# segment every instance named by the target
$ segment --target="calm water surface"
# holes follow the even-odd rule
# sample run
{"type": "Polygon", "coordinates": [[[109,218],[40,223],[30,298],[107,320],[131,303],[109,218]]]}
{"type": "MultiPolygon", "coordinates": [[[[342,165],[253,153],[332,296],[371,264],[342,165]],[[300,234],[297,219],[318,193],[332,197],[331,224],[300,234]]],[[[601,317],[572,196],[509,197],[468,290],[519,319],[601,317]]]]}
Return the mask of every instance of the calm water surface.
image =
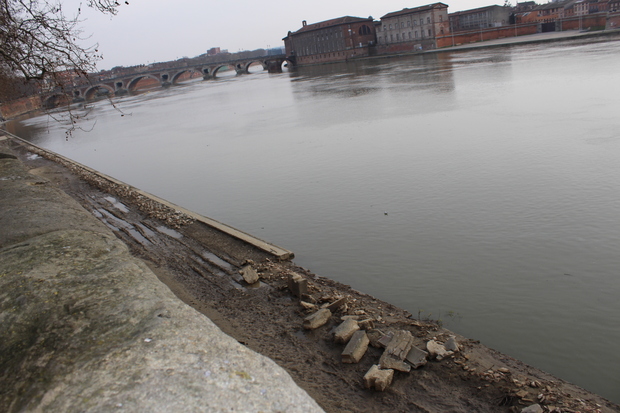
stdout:
{"type": "Polygon", "coordinates": [[[96,103],[84,126],[97,122],[92,132],[77,132],[67,140],[58,125],[41,116],[14,126],[14,131],[27,139],[164,198],[295,251],[297,264],[393,303],[423,317],[439,318],[451,329],[620,403],[620,74],[620,42],[574,42],[449,53],[326,66],[276,75],[262,73],[197,83],[121,99],[122,116],[106,103],[96,103]]]}

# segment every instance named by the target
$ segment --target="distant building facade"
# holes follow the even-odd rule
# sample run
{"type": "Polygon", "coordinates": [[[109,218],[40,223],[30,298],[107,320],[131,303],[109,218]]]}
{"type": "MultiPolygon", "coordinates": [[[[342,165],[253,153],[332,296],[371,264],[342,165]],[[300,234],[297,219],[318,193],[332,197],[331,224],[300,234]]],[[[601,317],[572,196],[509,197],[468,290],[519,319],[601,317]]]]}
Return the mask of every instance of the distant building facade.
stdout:
{"type": "Polygon", "coordinates": [[[308,24],[303,20],[301,29],[290,33],[283,39],[287,56],[291,57],[296,65],[307,65],[343,61],[353,58],[368,56],[370,52],[370,48],[374,46],[376,41],[375,26],[371,17],[367,18],[346,16],[313,24],[308,24]]]}
{"type": "Polygon", "coordinates": [[[448,14],[448,5],[441,2],[413,8],[406,8],[400,11],[392,12],[383,16],[377,26],[377,42],[379,53],[390,53],[402,51],[413,51],[434,49],[438,47],[437,37],[445,36],[450,34],[448,14]]]}
{"type": "Polygon", "coordinates": [[[456,12],[449,15],[450,24],[450,28],[452,32],[479,30],[505,26],[511,23],[512,7],[494,5],[485,7],[456,12]]]}
{"type": "MultiPolygon", "coordinates": [[[[543,32],[545,25],[556,24],[563,20],[572,19],[612,12],[618,9],[620,4],[620,0],[557,0],[531,8],[527,10],[521,10],[517,9],[517,21],[519,24],[538,23],[543,24],[543,32]]],[[[567,28],[558,27],[559,31],[567,28]]],[[[601,24],[593,24],[596,26],[601,26],[601,24]]]]}

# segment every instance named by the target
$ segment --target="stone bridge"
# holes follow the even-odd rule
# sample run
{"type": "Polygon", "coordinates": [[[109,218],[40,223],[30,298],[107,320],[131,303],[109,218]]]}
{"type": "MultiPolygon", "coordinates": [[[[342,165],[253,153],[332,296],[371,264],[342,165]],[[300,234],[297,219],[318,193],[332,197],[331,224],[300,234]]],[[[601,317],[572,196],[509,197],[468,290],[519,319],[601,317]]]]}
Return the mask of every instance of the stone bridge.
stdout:
{"type": "Polygon", "coordinates": [[[289,60],[285,55],[270,55],[267,56],[188,66],[175,67],[158,70],[151,70],[120,76],[116,78],[93,80],[87,84],[75,86],[68,90],[51,93],[44,99],[44,107],[50,108],[58,106],[59,103],[64,102],[68,99],[74,102],[93,100],[103,95],[108,96],[121,96],[135,91],[138,83],[146,78],[154,79],[160,83],[162,87],[168,87],[177,84],[182,75],[188,73],[198,73],[206,80],[217,78],[217,73],[223,69],[231,69],[236,71],[237,75],[249,74],[249,67],[254,64],[259,64],[270,73],[281,73],[283,63],[289,60]],[[67,96],[70,92],[72,96],[67,96]]]}

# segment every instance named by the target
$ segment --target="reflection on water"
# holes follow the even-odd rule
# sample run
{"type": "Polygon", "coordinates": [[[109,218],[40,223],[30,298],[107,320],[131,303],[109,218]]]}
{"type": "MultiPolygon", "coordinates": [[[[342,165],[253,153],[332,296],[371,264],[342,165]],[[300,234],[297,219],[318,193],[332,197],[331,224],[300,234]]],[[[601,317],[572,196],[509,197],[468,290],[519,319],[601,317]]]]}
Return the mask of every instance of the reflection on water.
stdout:
{"type": "Polygon", "coordinates": [[[298,264],[398,305],[413,313],[442,318],[448,327],[620,403],[620,357],[612,343],[620,342],[619,312],[620,212],[620,143],[618,114],[620,41],[589,43],[578,41],[543,46],[539,45],[361,61],[307,68],[284,74],[261,73],[197,83],[120,99],[124,117],[106,103],[95,103],[89,118],[98,123],[90,133],[78,131],[67,141],[58,125],[41,116],[12,125],[12,132],[159,196],[295,251],[298,264]]]}

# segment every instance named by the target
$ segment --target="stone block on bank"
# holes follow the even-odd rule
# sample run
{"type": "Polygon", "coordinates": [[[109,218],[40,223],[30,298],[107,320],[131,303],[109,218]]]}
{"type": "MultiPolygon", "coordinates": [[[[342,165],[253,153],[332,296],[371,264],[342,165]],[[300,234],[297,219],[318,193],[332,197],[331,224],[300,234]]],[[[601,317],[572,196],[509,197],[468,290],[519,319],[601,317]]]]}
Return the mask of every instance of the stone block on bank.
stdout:
{"type": "Polygon", "coordinates": [[[254,284],[259,281],[259,276],[255,269],[250,265],[246,265],[239,271],[240,273],[243,277],[246,283],[250,285],[254,284]]]}
{"type": "Polygon", "coordinates": [[[377,329],[369,329],[368,331],[367,329],[367,334],[370,341],[370,345],[376,348],[385,348],[385,346],[382,346],[379,342],[381,338],[385,336],[385,335],[381,330],[377,329]]]}
{"type": "Polygon", "coordinates": [[[304,317],[303,326],[306,329],[315,329],[322,326],[327,323],[332,314],[330,310],[326,308],[323,308],[305,318],[304,317]]]}
{"type": "Polygon", "coordinates": [[[435,358],[439,361],[446,357],[451,356],[449,355],[455,354],[451,351],[448,351],[443,345],[439,343],[434,340],[430,340],[426,346],[430,356],[435,358]]]}
{"type": "Polygon", "coordinates": [[[389,344],[394,336],[394,333],[391,331],[381,337],[377,342],[378,345],[383,348],[386,348],[389,344]]]}
{"type": "Polygon", "coordinates": [[[380,368],[385,369],[390,369],[397,370],[403,372],[411,372],[411,365],[388,354],[384,352],[379,361],[380,368]]]}
{"type": "Polygon", "coordinates": [[[413,368],[417,368],[426,364],[427,362],[428,353],[425,351],[415,346],[413,346],[407,355],[405,360],[411,364],[413,368]]]}
{"type": "Polygon", "coordinates": [[[369,341],[368,337],[365,331],[361,330],[357,330],[353,335],[342,353],[342,363],[358,363],[366,352],[368,347],[369,341]]]}
{"type": "Polygon", "coordinates": [[[391,355],[400,360],[404,360],[409,352],[413,346],[413,338],[412,334],[408,331],[400,330],[395,332],[394,336],[386,348],[386,352],[391,355]]]}
{"type": "Polygon", "coordinates": [[[360,328],[361,329],[367,330],[374,329],[375,326],[374,321],[375,320],[368,318],[370,319],[366,319],[358,321],[360,328]]]}
{"type": "Polygon", "coordinates": [[[342,297],[331,303],[326,306],[330,311],[334,312],[342,307],[347,304],[347,299],[346,297],[342,297]]]}
{"type": "Polygon", "coordinates": [[[336,343],[347,343],[356,331],[360,330],[360,326],[359,326],[357,321],[352,319],[348,319],[343,322],[335,329],[334,334],[334,339],[336,343]]]}
{"type": "Polygon", "coordinates": [[[373,365],[368,372],[364,375],[364,384],[366,388],[373,388],[378,391],[382,391],[386,390],[388,386],[392,383],[394,372],[394,370],[388,369],[380,369],[378,365],[373,365]]]}
{"type": "Polygon", "coordinates": [[[448,351],[457,352],[461,349],[460,348],[457,341],[456,342],[456,337],[452,335],[448,339],[444,344],[444,346],[448,351]]]}
{"type": "Polygon", "coordinates": [[[542,407],[538,404],[534,404],[532,405],[531,405],[522,409],[521,412],[522,413],[543,413],[544,411],[542,407]]]}
{"type": "Polygon", "coordinates": [[[412,366],[404,362],[405,359],[413,347],[413,337],[409,331],[400,330],[394,333],[394,337],[391,339],[379,361],[379,366],[384,369],[393,369],[405,372],[409,372],[412,366]]]}
{"type": "Polygon", "coordinates": [[[317,310],[317,306],[315,304],[304,302],[306,301],[300,301],[300,304],[304,309],[305,310],[309,312],[311,311],[315,311],[317,310]]]}
{"type": "Polygon", "coordinates": [[[290,273],[288,280],[288,287],[292,294],[299,298],[308,293],[308,283],[307,279],[296,273],[290,273]]]}

